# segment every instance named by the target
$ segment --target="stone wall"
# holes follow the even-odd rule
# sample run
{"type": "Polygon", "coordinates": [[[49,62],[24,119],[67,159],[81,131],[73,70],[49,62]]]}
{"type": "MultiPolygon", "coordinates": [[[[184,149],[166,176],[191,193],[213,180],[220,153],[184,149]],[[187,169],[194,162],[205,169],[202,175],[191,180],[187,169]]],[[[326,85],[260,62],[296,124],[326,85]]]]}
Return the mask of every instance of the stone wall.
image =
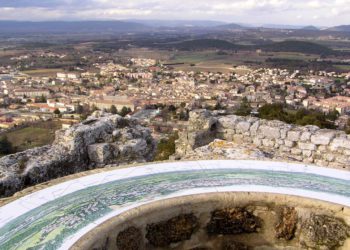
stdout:
{"type": "Polygon", "coordinates": [[[333,204],[299,197],[261,193],[236,193],[215,193],[185,196],[156,202],[132,209],[101,224],[82,237],[71,249],[76,250],[88,249],[101,250],[113,249],[118,250],[165,249],[184,250],[197,250],[262,249],[339,249],[344,250],[350,248],[350,212],[348,208],[333,204]]]}
{"type": "Polygon", "coordinates": [[[225,116],[216,115],[204,110],[197,110],[190,113],[189,125],[187,131],[180,133],[180,137],[176,144],[177,157],[182,158],[197,148],[203,146],[216,139],[220,139],[234,142],[238,144],[251,144],[264,151],[273,158],[292,161],[304,162],[310,164],[315,164],[321,166],[345,169],[350,170],[350,136],[341,131],[325,129],[321,129],[315,126],[297,126],[288,124],[278,121],[271,121],[250,117],[241,117],[233,115],[225,116]]]}
{"type": "Polygon", "coordinates": [[[155,151],[155,141],[152,137],[149,129],[139,125],[138,121],[134,119],[124,118],[118,115],[105,114],[97,112],[82,123],[74,126],[66,130],[57,131],[54,143],[51,145],[33,149],[0,158],[0,198],[8,196],[27,187],[53,179],[87,170],[105,166],[109,164],[127,164],[150,161],[153,159],[155,151]]]}

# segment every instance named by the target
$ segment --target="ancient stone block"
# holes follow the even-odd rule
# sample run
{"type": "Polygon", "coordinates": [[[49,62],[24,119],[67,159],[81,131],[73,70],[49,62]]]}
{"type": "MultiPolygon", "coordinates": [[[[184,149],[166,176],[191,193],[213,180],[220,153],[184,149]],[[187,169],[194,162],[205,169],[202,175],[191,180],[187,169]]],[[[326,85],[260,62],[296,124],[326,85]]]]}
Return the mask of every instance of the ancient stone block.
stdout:
{"type": "Polygon", "coordinates": [[[310,140],[311,139],[311,135],[313,135],[309,132],[303,132],[300,137],[300,141],[305,142],[310,140]]]}
{"type": "Polygon", "coordinates": [[[287,135],[287,138],[289,141],[296,142],[300,140],[301,131],[289,131],[287,135]]]}
{"type": "Polygon", "coordinates": [[[165,221],[153,224],[149,224],[146,229],[147,231],[146,238],[152,246],[157,247],[166,247],[173,243],[180,242],[185,240],[189,240],[194,232],[198,229],[199,223],[197,217],[192,214],[183,214],[165,221]]]}
{"type": "Polygon", "coordinates": [[[236,127],[236,131],[241,133],[248,132],[250,130],[250,126],[251,126],[250,122],[244,121],[240,122],[239,122],[236,127]]]}
{"type": "Polygon", "coordinates": [[[311,137],[311,141],[313,144],[320,145],[329,145],[331,141],[335,136],[336,134],[334,130],[331,130],[323,129],[318,131],[313,135],[311,137]]]}
{"type": "Polygon", "coordinates": [[[260,126],[259,131],[260,129],[260,133],[262,133],[266,138],[271,139],[279,139],[281,138],[280,129],[277,127],[272,127],[264,125],[262,126],[260,126]]]}
{"type": "Polygon", "coordinates": [[[311,143],[305,143],[299,142],[298,145],[301,150],[308,150],[312,151],[316,150],[317,147],[315,147],[317,146],[311,143]]]}
{"type": "Polygon", "coordinates": [[[116,241],[116,243],[118,250],[140,250],[144,249],[143,237],[142,234],[141,230],[135,227],[130,227],[123,231],[118,234],[116,241]]]}
{"type": "Polygon", "coordinates": [[[349,235],[349,228],[344,222],[339,219],[332,217],[324,215],[312,215],[308,220],[303,223],[301,231],[301,241],[304,246],[315,249],[334,249],[337,247],[342,246],[349,235]]]}
{"type": "Polygon", "coordinates": [[[233,234],[252,233],[257,232],[261,225],[261,220],[256,216],[249,212],[245,209],[241,208],[235,208],[233,209],[217,210],[212,212],[210,221],[207,225],[207,231],[209,235],[217,234],[221,234],[228,235],[233,234]]]}
{"type": "Polygon", "coordinates": [[[281,238],[287,240],[291,240],[295,237],[295,233],[297,226],[298,220],[298,216],[297,212],[294,208],[284,207],[280,215],[279,222],[276,226],[276,236],[277,238],[281,238]]]}

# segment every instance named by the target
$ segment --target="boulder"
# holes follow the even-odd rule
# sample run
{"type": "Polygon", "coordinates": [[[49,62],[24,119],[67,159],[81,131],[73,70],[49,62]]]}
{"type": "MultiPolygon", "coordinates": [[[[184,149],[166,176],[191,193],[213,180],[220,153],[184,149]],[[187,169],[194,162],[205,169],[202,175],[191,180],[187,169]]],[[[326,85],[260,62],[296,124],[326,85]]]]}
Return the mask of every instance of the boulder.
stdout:
{"type": "Polygon", "coordinates": [[[303,223],[301,231],[301,241],[304,246],[309,248],[316,249],[334,249],[343,245],[345,240],[348,238],[350,231],[349,227],[341,220],[336,218],[325,215],[317,215],[313,214],[310,218],[303,223]]]}
{"type": "Polygon", "coordinates": [[[144,249],[144,245],[143,238],[141,230],[135,227],[130,227],[119,233],[116,240],[117,249],[120,250],[140,250],[144,249]]]}
{"type": "Polygon", "coordinates": [[[221,234],[226,235],[231,235],[247,233],[256,233],[261,226],[261,220],[250,212],[243,208],[232,208],[234,209],[217,210],[213,211],[211,215],[211,219],[207,225],[207,231],[209,235],[221,234]]]}
{"type": "Polygon", "coordinates": [[[37,148],[4,157],[0,159],[0,197],[9,196],[26,187],[60,177],[98,167],[104,166],[108,164],[126,164],[136,162],[152,161],[154,155],[156,142],[151,135],[151,131],[147,128],[140,126],[137,120],[130,118],[124,118],[118,115],[114,115],[103,113],[96,113],[85,121],[66,130],[60,130],[56,132],[55,140],[52,145],[37,148]]]}
{"type": "Polygon", "coordinates": [[[198,229],[199,225],[198,219],[195,215],[191,214],[184,214],[174,217],[166,221],[158,222],[160,223],[154,223],[147,225],[146,229],[147,233],[146,234],[146,238],[151,245],[155,247],[166,247],[173,243],[181,242],[182,241],[189,240],[194,232],[198,229]]]}
{"type": "Polygon", "coordinates": [[[280,238],[287,240],[291,240],[295,237],[295,233],[297,226],[298,220],[298,216],[297,211],[293,208],[288,207],[284,207],[281,212],[280,215],[279,222],[276,226],[276,237],[282,239],[280,238]]]}

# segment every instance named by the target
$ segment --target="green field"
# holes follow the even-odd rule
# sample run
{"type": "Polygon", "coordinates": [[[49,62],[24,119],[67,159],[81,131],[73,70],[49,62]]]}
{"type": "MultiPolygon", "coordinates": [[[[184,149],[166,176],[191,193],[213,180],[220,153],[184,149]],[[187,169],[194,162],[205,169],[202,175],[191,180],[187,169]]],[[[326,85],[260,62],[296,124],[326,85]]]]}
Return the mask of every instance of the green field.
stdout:
{"type": "Polygon", "coordinates": [[[22,71],[22,73],[27,74],[33,76],[55,76],[57,72],[62,72],[62,69],[56,68],[54,69],[38,69],[32,70],[22,71]]]}
{"type": "Polygon", "coordinates": [[[11,143],[13,147],[15,152],[19,152],[36,147],[38,147],[52,143],[54,139],[55,135],[55,131],[61,128],[61,124],[59,122],[47,121],[49,122],[44,122],[34,125],[9,132],[4,134],[8,139],[11,143]]]}

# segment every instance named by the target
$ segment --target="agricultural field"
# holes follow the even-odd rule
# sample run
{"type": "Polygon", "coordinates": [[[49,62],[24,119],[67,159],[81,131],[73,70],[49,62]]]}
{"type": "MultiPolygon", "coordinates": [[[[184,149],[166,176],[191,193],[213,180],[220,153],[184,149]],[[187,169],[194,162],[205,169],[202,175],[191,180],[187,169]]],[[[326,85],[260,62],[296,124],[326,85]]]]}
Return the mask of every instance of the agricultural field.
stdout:
{"type": "Polygon", "coordinates": [[[22,71],[22,73],[27,74],[31,76],[39,76],[41,77],[48,76],[46,77],[55,76],[57,72],[61,72],[63,70],[58,68],[54,68],[52,69],[38,69],[32,70],[22,71]]]}
{"type": "Polygon", "coordinates": [[[6,136],[11,143],[14,151],[19,152],[36,147],[38,147],[50,144],[54,141],[55,135],[55,131],[61,128],[61,123],[54,121],[47,121],[49,122],[44,122],[32,125],[28,127],[22,128],[15,130],[2,134],[4,136],[6,136]]]}

